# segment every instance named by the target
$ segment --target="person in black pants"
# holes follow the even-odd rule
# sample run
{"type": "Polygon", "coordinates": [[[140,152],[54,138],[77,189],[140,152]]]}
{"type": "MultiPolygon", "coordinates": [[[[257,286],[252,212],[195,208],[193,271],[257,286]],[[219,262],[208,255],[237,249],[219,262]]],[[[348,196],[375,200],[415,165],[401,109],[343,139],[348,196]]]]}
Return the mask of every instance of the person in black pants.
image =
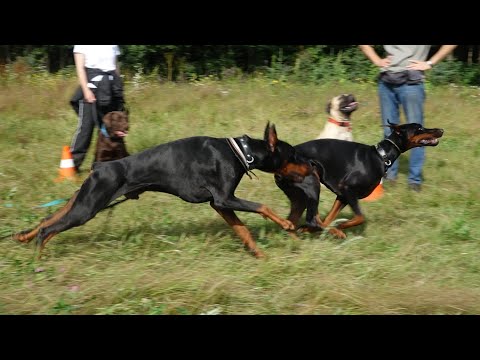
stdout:
{"type": "Polygon", "coordinates": [[[89,148],[95,126],[102,130],[102,118],[109,111],[126,111],[123,93],[123,84],[120,75],[118,60],[120,53],[119,45],[75,45],[73,50],[76,69],[79,85],[70,101],[72,107],[78,115],[78,124],[72,140],[70,148],[76,170],[79,171],[89,148]]]}

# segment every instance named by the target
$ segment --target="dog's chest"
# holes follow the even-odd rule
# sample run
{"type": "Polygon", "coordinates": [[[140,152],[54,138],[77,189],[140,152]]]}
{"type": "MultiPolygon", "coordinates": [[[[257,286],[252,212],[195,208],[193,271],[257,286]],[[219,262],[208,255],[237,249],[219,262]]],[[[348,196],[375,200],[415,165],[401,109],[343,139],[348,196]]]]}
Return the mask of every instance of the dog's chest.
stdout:
{"type": "Polygon", "coordinates": [[[340,140],[353,141],[353,136],[350,127],[347,127],[339,126],[335,124],[328,122],[325,126],[322,132],[319,136],[318,138],[329,138],[336,139],[340,140]]]}

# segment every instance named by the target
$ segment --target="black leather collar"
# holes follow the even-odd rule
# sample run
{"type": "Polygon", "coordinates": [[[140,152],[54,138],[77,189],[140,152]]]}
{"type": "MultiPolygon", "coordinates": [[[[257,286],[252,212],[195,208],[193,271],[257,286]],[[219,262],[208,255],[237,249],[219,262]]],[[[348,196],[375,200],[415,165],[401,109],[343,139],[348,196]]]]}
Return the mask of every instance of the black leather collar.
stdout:
{"type": "Polygon", "coordinates": [[[384,162],[385,168],[385,172],[387,172],[388,168],[391,167],[392,163],[400,156],[402,152],[398,146],[399,145],[395,144],[391,139],[386,138],[376,145],[375,144],[375,148],[380,156],[384,162]],[[385,150],[381,147],[381,143],[386,141],[389,142],[394,145],[394,147],[398,150],[399,154],[394,159],[390,159],[387,154],[385,150]]]}
{"type": "Polygon", "coordinates": [[[388,157],[385,151],[380,145],[381,144],[378,144],[374,146],[380,156],[384,162],[385,167],[385,171],[386,173],[388,169],[392,164],[392,162],[388,157]]]}
{"type": "MultiPolygon", "coordinates": [[[[251,177],[249,174],[254,167],[254,163],[255,159],[251,153],[252,153],[247,140],[245,136],[236,139],[234,138],[226,138],[227,142],[237,158],[242,164],[246,171],[247,175],[251,177]]],[[[251,173],[256,175],[253,172],[251,173]]]]}

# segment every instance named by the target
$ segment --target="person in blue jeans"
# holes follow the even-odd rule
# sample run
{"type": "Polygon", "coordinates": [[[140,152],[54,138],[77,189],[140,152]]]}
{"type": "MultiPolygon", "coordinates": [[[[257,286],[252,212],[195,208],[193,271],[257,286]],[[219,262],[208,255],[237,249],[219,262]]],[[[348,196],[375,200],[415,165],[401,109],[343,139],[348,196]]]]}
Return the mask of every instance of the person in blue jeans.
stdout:
{"type": "MultiPolygon", "coordinates": [[[[424,81],[425,77],[424,73],[442,60],[455,49],[457,45],[442,45],[428,61],[431,45],[383,45],[386,54],[384,58],[379,57],[372,45],[359,45],[360,49],[371,62],[380,68],[378,84],[378,92],[383,126],[389,123],[400,124],[400,107],[402,108],[407,122],[424,125],[424,106],[426,97],[424,81]]],[[[423,167],[425,159],[425,147],[420,147],[410,150],[408,185],[410,189],[419,192],[423,179],[423,167]]],[[[399,167],[399,160],[397,159],[386,174],[386,179],[393,184],[397,179],[399,167]]],[[[390,127],[384,127],[384,137],[390,135],[391,131],[390,127]]]]}

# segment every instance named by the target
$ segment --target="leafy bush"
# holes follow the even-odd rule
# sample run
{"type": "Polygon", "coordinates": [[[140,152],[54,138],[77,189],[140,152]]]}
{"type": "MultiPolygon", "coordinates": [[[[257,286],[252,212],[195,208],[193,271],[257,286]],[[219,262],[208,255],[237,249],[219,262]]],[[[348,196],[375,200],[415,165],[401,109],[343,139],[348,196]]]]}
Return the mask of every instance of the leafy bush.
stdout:
{"type": "Polygon", "coordinates": [[[325,45],[310,47],[298,54],[293,73],[293,79],[298,81],[312,83],[319,83],[333,80],[342,82],[347,81],[362,82],[369,81],[373,81],[378,73],[378,69],[365,57],[357,47],[343,49],[339,50],[337,54],[329,53],[330,49],[325,45]]]}
{"type": "Polygon", "coordinates": [[[427,73],[428,78],[431,83],[435,85],[442,85],[452,83],[461,83],[461,78],[462,70],[463,66],[461,62],[452,60],[446,60],[439,63],[433,67],[431,71],[427,73]]]}

